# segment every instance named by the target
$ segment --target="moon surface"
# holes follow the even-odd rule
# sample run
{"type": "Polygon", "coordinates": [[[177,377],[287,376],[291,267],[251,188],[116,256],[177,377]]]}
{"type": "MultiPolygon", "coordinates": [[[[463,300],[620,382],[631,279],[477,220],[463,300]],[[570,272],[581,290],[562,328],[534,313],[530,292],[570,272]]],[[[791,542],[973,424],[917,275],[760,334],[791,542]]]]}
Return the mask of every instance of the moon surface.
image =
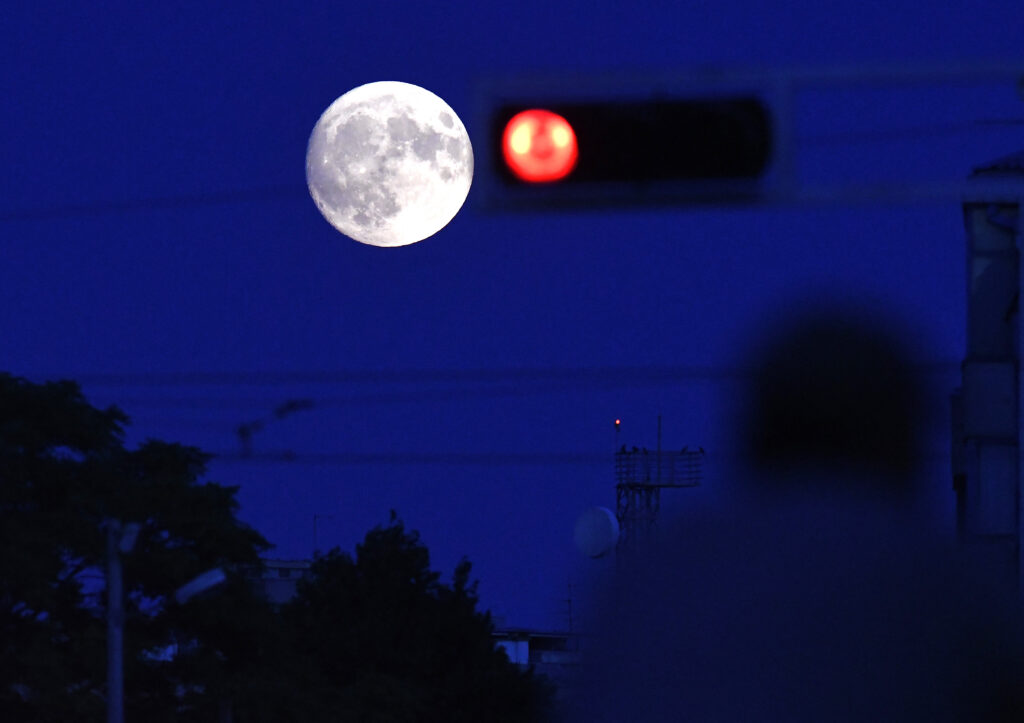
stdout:
{"type": "Polygon", "coordinates": [[[306,161],[306,177],[311,196],[327,221],[342,233],[361,243],[384,247],[401,246],[418,242],[438,232],[455,217],[468,195],[473,175],[473,153],[468,134],[460,118],[441,98],[416,85],[394,81],[382,81],[359,86],[334,101],[320,117],[309,139],[306,161]]]}

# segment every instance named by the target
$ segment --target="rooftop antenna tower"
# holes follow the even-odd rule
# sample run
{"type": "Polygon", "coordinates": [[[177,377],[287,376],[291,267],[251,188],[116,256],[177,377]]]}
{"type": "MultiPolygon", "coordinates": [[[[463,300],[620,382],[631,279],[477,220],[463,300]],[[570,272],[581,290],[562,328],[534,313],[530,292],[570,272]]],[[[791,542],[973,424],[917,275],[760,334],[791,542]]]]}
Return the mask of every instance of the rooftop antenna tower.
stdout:
{"type": "MultiPolygon", "coordinates": [[[[684,446],[681,451],[662,451],[662,419],[658,415],[657,449],[652,453],[646,448],[620,446],[615,454],[616,496],[616,516],[620,530],[617,552],[628,554],[637,552],[654,541],[657,517],[660,509],[661,489],[699,486],[702,480],[703,447],[693,451],[684,446]]],[[[617,442],[620,422],[617,418],[615,425],[617,442]]]]}

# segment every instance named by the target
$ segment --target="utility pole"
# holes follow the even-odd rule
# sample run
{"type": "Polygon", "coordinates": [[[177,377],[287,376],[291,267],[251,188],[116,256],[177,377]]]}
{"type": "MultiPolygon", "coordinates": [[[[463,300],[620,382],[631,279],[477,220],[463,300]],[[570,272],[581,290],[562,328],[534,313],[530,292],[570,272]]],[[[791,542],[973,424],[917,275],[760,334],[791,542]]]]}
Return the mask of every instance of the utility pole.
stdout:
{"type": "Polygon", "coordinates": [[[573,585],[571,581],[567,584],[568,596],[566,600],[567,606],[567,612],[568,632],[570,636],[574,633],[573,624],[573,585]]]}
{"type": "Polygon", "coordinates": [[[120,520],[106,519],[103,523],[106,533],[107,581],[107,723],[123,723],[123,637],[124,617],[122,568],[121,555],[132,551],[140,527],[138,523],[123,524],[120,520]]]}
{"type": "Polygon", "coordinates": [[[666,452],[662,450],[661,415],[658,420],[657,448],[653,454],[644,448],[622,446],[615,452],[616,496],[616,515],[620,528],[618,553],[634,553],[651,543],[654,536],[657,517],[660,510],[660,494],[662,489],[698,486],[702,480],[702,468],[703,448],[691,452],[685,446],[680,452],[666,452]]]}
{"type": "Polygon", "coordinates": [[[119,550],[120,523],[112,520],[106,523],[107,583],[107,723],[123,723],[123,628],[124,620],[123,601],[122,568],[119,550]]]}
{"type": "Polygon", "coordinates": [[[318,551],[318,521],[321,519],[334,519],[334,515],[326,515],[317,513],[313,513],[313,553],[315,558],[318,551]]]}

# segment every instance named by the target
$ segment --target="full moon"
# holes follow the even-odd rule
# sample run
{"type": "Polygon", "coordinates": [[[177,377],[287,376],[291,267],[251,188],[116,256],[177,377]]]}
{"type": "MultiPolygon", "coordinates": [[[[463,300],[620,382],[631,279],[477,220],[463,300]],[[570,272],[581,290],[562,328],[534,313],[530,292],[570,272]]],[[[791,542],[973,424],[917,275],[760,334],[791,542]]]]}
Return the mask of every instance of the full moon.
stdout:
{"type": "Polygon", "coordinates": [[[458,213],[468,194],[473,176],[473,152],[467,132],[459,117],[441,98],[418,86],[393,80],[362,85],[337,98],[320,117],[311,134],[306,155],[306,177],[311,196],[327,221],[344,234],[361,243],[384,247],[401,246],[418,242],[440,231],[458,213]]]}

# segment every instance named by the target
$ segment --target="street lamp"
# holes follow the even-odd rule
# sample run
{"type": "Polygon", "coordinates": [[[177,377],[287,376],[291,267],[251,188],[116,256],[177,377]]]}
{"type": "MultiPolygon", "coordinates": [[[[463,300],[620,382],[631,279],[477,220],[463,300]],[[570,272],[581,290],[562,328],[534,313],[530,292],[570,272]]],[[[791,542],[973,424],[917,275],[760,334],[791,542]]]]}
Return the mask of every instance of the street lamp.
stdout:
{"type": "MultiPolygon", "coordinates": [[[[102,522],[106,532],[107,576],[107,593],[108,597],[107,614],[107,679],[108,683],[107,700],[107,723],[123,723],[123,639],[124,617],[122,564],[121,556],[130,552],[134,548],[141,525],[108,518],[102,522]]],[[[206,571],[182,586],[173,594],[175,599],[180,605],[198,594],[225,581],[226,575],[220,567],[206,571]]]]}
{"type": "Polygon", "coordinates": [[[173,596],[178,604],[183,604],[193,597],[225,581],[226,575],[222,568],[216,567],[203,573],[194,578],[177,589],[173,596]]]}

